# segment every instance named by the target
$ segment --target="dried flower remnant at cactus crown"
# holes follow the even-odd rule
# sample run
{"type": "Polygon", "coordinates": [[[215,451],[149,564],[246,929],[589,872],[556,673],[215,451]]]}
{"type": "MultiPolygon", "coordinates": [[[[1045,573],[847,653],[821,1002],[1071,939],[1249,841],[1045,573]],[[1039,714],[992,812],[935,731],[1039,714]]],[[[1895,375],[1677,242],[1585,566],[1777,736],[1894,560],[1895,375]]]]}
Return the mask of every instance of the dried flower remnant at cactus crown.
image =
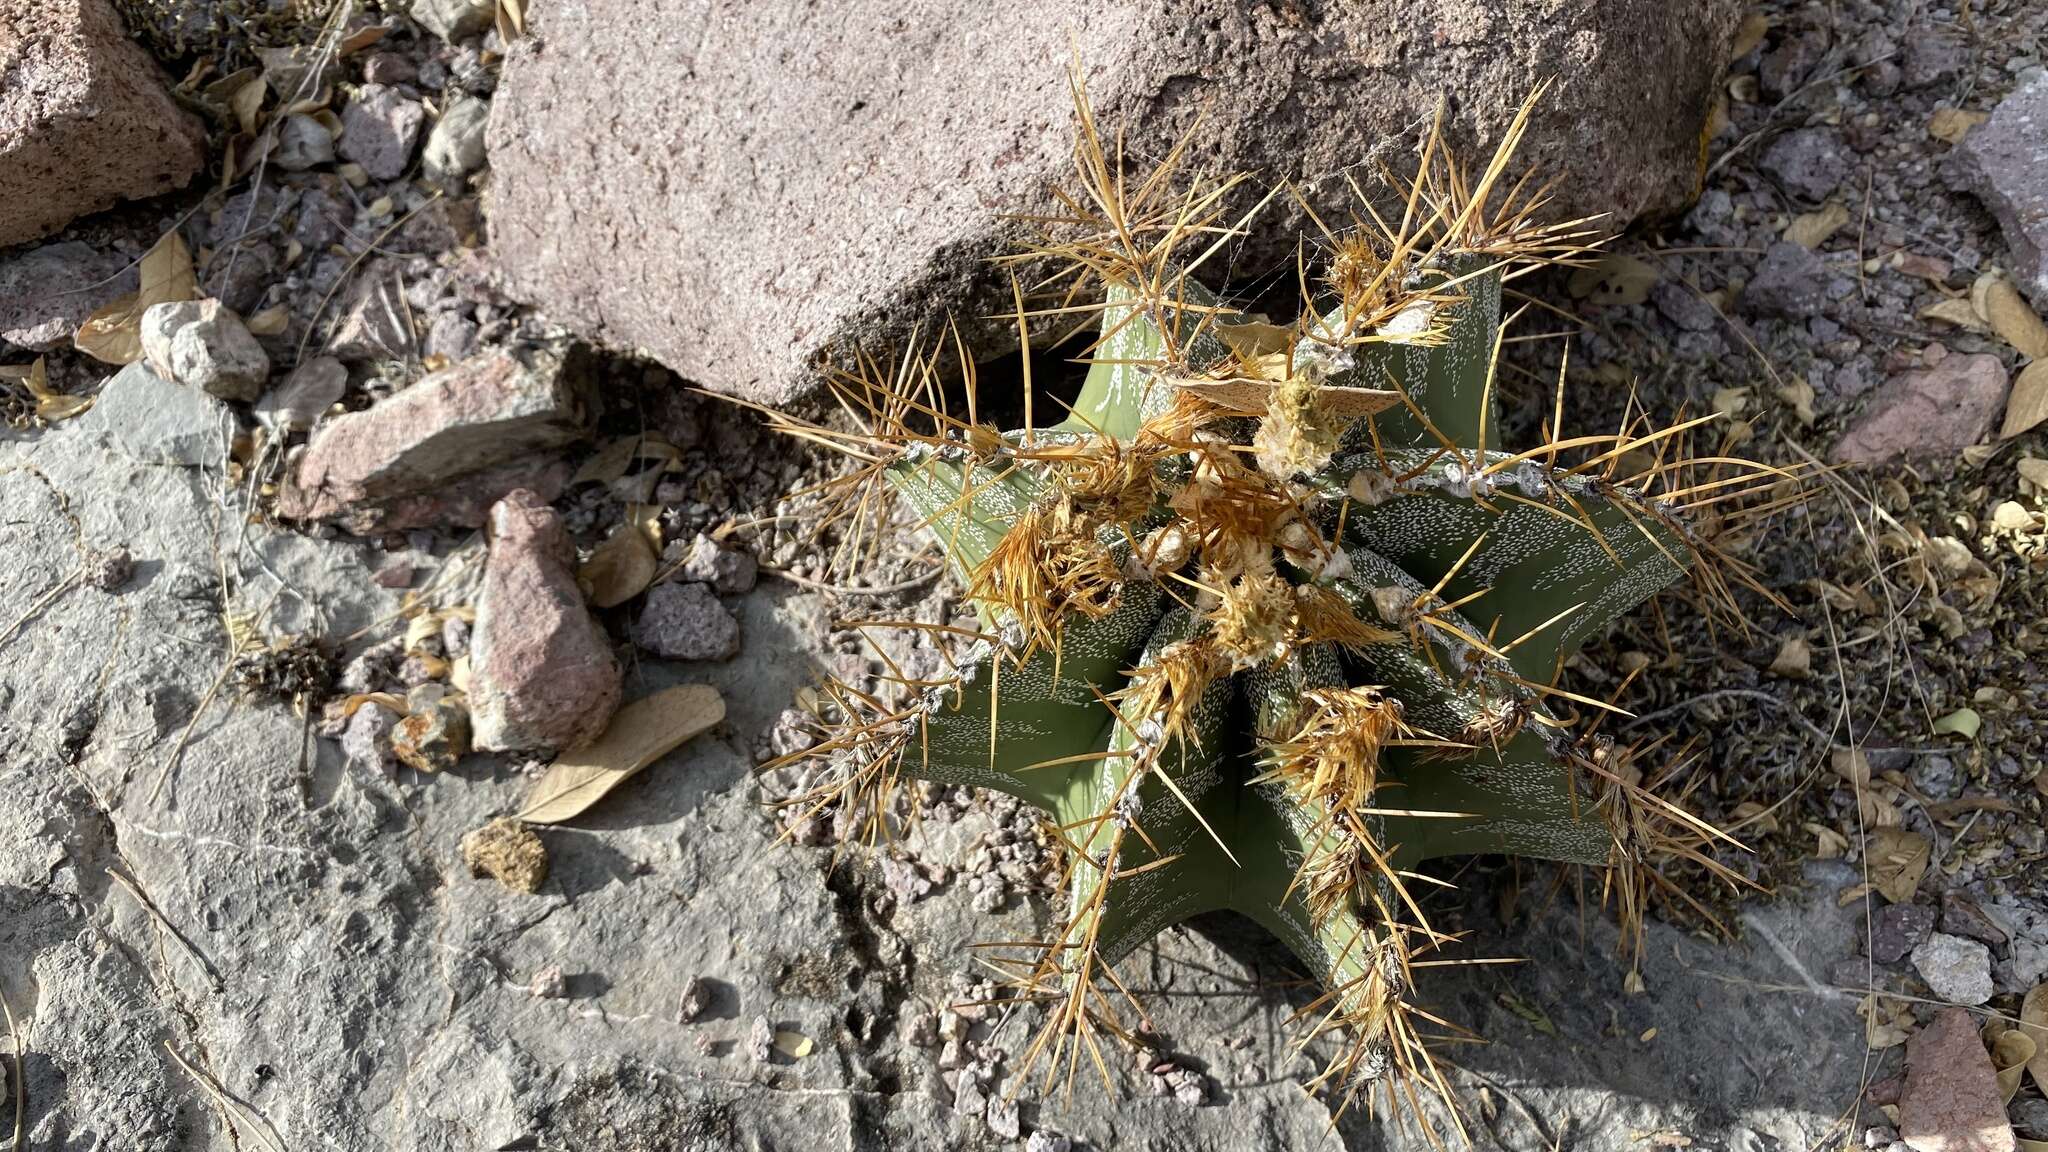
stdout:
{"type": "Polygon", "coordinates": [[[1607,888],[1638,941],[1644,904],[1669,890],[1659,867],[1682,858],[1729,877],[1706,853],[1718,833],[1663,799],[1647,761],[1684,762],[1659,738],[1624,747],[1599,732],[1615,706],[1558,684],[1564,660],[1621,614],[1688,574],[1695,602],[1738,623],[1731,583],[1763,591],[1742,564],[1716,551],[1715,532],[1803,498],[1793,473],[1697,446],[1713,417],[1656,425],[1630,401],[1619,431],[1565,436],[1563,373],[1537,447],[1511,452],[1498,435],[1496,380],[1504,283],[1530,268],[1576,259],[1598,240],[1582,223],[1534,224],[1546,194],[1504,176],[1529,108],[1476,177],[1454,162],[1433,130],[1384,214],[1362,192],[1341,230],[1312,213],[1327,268],[1299,284],[1309,308],[1289,326],[1237,313],[1191,275],[1243,227],[1222,206],[1241,181],[1193,182],[1175,174],[1186,140],[1142,180],[1125,176],[1078,89],[1077,183],[1023,260],[1054,259],[1065,271],[1027,293],[1013,281],[1020,342],[1040,327],[1100,319],[1081,395],[1058,424],[1006,432],[983,422],[958,336],[913,349],[888,370],[866,359],[829,377],[854,431],[772,417],[784,431],[843,450],[854,466],[830,488],[842,567],[861,563],[892,491],[910,504],[957,570],[983,623],[960,675],[938,684],[906,681],[903,701],[833,681],[817,697],[824,782],[796,800],[810,816],[838,804],[866,814],[871,833],[902,778],[997,789],[1041,808],[1063,853],[1068,907],[1049,938],[997,963],[1048,1016],[1021,1065],[1070,1082],[1084,1057],[1108,1078],[1101,1038],[1132,1039],[1144,1015],[1114,965],[1163,928],[1209,909],[1236,909],[1272,929],[1319,978],[1322,994],[1297,1015],[1301,1043],[1337,1038],[1311,1087],[1413,1103],[1413,1078],[1445,1091],[1408,1001],[1416,953],[1442,941],[1410,890],[1419,861],[1494,851],[1607,868],[1607,888]],[[966,378],[966,413],[949,410],[940,385],[949,352],[966,378]]]}

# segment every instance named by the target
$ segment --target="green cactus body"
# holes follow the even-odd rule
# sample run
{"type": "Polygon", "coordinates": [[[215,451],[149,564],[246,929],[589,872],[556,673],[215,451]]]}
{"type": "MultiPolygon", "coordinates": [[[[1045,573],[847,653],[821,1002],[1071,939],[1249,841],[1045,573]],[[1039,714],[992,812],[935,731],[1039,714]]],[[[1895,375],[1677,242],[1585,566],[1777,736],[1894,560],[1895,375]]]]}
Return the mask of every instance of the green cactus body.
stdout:
{"type": "Polygon", "coordinates": [[[1524,231],[1492,245],[1402,240],[1356,256],[1372,295],[1342,287],[1288,330],[1232,313],[1181,272],[1107,280],[1100,341],[1073,412],[1057,427],[1000,432],[951,420],[896,393],[868,409],[937,419],[936,432],[895,417],[868,452],[951,560],[985,624],[965,674],[877,721],[844,715],[826,751],[852,757],[854,778],[898,775],[1000,790],[1042,809],[1068,850],[1068,912],[1022,983],[1059,1004],[1053,1031],[1079,1032],[1111,999],[1090,991],[1098,975],[1164,928],[1206,910],[1235,909],[1273,930],[1324,985],[1310,1024],[1348,1036],[1323,1079],[1347,1086],[1408,1064],[1421,1045],[1401,1014],[1412,941],[1433,939],[1400,877],[1431,857],[1500,852],[1599,867],[1628,856],[1621,802],[1572,724],[1584,701],[1554,687],[1558,670],[1583,643],[1708,555],[1685,522],[1678,473],[1660,462],[1621,479],[1625,452],[1680,453],[1668,431],[1553,442],[1514,456],[1500,442],[1493,384],[1504,271],[1540,246],[1524,231]]]}

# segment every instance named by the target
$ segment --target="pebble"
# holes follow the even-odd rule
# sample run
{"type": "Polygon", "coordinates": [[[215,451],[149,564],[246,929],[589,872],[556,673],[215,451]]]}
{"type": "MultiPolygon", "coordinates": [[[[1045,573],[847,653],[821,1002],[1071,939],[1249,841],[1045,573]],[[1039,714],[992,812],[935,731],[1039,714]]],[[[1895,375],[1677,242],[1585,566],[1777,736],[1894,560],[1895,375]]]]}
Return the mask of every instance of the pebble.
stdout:
{"type": "Polygon", "coordinates": [[[341,736],[340,745],[346,764],[350,767],[382,775],[389,772],[397,760],[391,742],[391,735],[399,720],[396,714],[378,704],[365,702],[350,716],[341,736]]]}
{"type": "Polygon", "coordinates": [[[340,156],[359,165],[372,180],[392,180],[402,175],[410,163],[427,115],[422,104],[392,86],[380,84],[365,84],[345,108],[342,115],[343,130],[339,148],[340,156]]]}
{"type": "Polygon", "coordinates": [[[298,172],[333,162],[335,155],[333,134],[325,124],[310,115],[295,113],[285,117],[279,124],[276,145],[269,157],[270,162],[287,171],[298,172]]]}
{"type": "Polygon", "coordinates": [[[1817,315],[1827,303],[1827,273],[1824,264],[1816,253],[1796,243],[1780,241],[1769,246],[1743,293],[1743,303],[1757,312],[1801,319],[1817,315]]]}
{"type": "Polygon", "coordinates": [[[495,6],[492,0],[413,0],[408,10],[412,19],[445,41],[454,42],[477,34],[491,26],[495,6]]]}
{"type": "Polygon", "coordinates": [[[1063,1134],[1044,1129],[1033,1131],[1026,1142],[1026,1152],[1072,1152],[1072,1140],[1063,1134]]]}
{"type": "Polygon", "coordinates": [[[1829,196],[1850,172],[1851,164],[1847,151],[1837,134],[1826,128],[1810,127],[1793,130],[1780,136],[1767,147],[1758,162],[1760,169],[1775,178],[1791,192],[1807,200],[1818,202],[1829,196]]]}
{"type": "Polygon", "coordinates": [[[679,1002],[678,1019],[684,1023],[691,1023],[700,1019],[708,1008],[710,999],[709,989],[703,977],[694,975],[685,987],[679,1002]]]}
{"type": "Polygon", "coordinates": [[[428,136],[422,156],[422,168],[428,177],[439,182],[454,183],[484,167],[486,158],[485,132],[490,112],[490,101],[468,96],[458,97],[445,111],[428,136]]]}
{"type": "Polygon", "coordinates": [[[1934,929],[1935,911],[1929,907],[1912,904],[1892,904],[1877,910],[1872,915],[1870,928],[1869,953],[1871,959],[1882,964],[1894,964],[1903,960],[1928,938],[1934,929]]]}
{"type": "Polygon", "coordinates": [[[691,542],[681,558],[680,578],[685,581],[709,584],[719,594],[741,594],[751,590],[758,580],[758,563],[750,553],[726,547],[708,535],[700,533],[691,542]]]}
{"type": "Polygon", "coordinates": [[[2010,1119],[2020,1135],[2036,1140],[2048,1140],[2048,1099],[2029,1098],[2015,1101],[2010,1105],[2010,1119]]]}
{"type": "Polygon", "coordinates": [[[291,372],[281,384],[262,397],[252,409],[257,421],[278,434],[311,428],[326,411],[341,399],[347,389],[347,370],[338,359],[323,354],[307,359],[291,372]]]}
{"type": "Polygon", "coordinates": [[[740,624],[704,583],[670,583],[659,584],[648,593],[643,610],[631,629],[632,640],[639,647],[665,659],[686,660],[726,660],[737,654],[740,647],[740,624]]]}
{"type": "Polygon", "coordinates": [[[1975,901],[1963,893],[1952,891],[1944,893],[1940,921],[1941,930],[1951,935],[1976,940],[1996,951],[2002,951],[2010,945],[2010,936],[1993,921],[1975,901]]]}
{"type": "Polygon", "coordinates": [[[989,1098],[985,1115],[987,1126],[992,1134],[1002,1140],[1015,1140],[1021,1135],[1021,1123],[1017,1101],[1003,1094],[997,1094],[989,1098]]]}
{"type": "Polygon", "coordinates": [[[146,360],[154,371],[171,380],[229,401],[255,401],[260,394],[271,370],[269,357],[241,320],[219,300],[206,299],[156,304],[143,313],[140,338],[146,360]]]}
{"type": "Polygon", "coordinates": [[[565,973],[559,965],[547,965],[535,972],[530,985],[531,994],[540,999],[562,999],[568,995],[567,981],[565,973]]]}
{"type": "Polygon", "coordinates": [[[1911,963],[1936,997],[1948,1003],[1965,1006],[1982,1005],[1995,993],[1989,949],[1980,942],[1937,932],[1931,934],[1911,952],[1911,963]]]}
{"type": "Polygon", "coordinates": [[[1950,354],[1938,344],[1923,359],[1922,367],[1897,374],[1873,395],[1860,418],[1837,443],[1832,454],[1836,461],[1875,464],[1905,456],[1951,453],[1973,445],[1989,433],[2004,405],[2010,381],[2003,363],[1993,354],[1950,354]]]}
{"type": "Polygon", "coordinates": [[[393,749],[401,761],[421,772],[433,773],[452,769],[463,755],[471,749],[470,715],[460,702],[436,682],[413,685],[407,699],[408,714],[398,724],[392,738],[393,749]]]}
{"type": "Polygon", "coordinates": [[[538,892],[547,875],[548,859],[544,844],[530,826],[514,818],[500,818],[483,827],[466,834],[461,841],[462,858],[473,876],[491,876],[515,891],[531,894],[538,892]]]}

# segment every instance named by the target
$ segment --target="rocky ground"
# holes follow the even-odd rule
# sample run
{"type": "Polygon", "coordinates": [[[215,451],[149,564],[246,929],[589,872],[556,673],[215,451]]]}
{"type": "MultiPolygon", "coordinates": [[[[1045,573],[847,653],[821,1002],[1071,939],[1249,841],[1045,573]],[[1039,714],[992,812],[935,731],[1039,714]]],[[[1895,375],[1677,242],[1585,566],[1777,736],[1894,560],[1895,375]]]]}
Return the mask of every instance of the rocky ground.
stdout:
{"type": "MultiPolygon", "coordinates": [[[[734,335],[661,320],[661,280],[576,270],[563,237],[632,223],[500,166],[576,163],[546,131],[561,76],[523,88],[508,122],[499,89],[548,67],[549,14],[459,0],[422,0],[407,14],[342,9],[331,21],[214,18],[230,6],[127,4],[128,25],[170,71],[170,98],[90,16],[77,19],[81,81],[152,162],[79,168],[72,224],[0,208],[0,405],[0,591],[0,998],[8,1008],[0,1132],[16,1148],[1227,1148],[1424,1147],[1417,1120],[1332,1111],[1298,1087],[1313,1063],[1289,1045],[1287,1018],[1308,1000],[1281,945],[1222,916],[1168,933],[1126,965],[1157,1026],[1156,1046],[1114,1065],[1116,1088],[1012,1083],[1031,1019],[992,1007],[974,942],[1036,938],[1049,916],[1051,853],[1027,812],[964,790],[924,788],[905,803],[916,829],[889,847],[858,851],[848,818],[777,811],[805,770],[756,767],[803,744],[792,710],[823,672],[873,681],[889,670],[836,620],[958,618],[960,596],[910,533],[891,534],[849,585],[802,489],[836,466],[736,404],[697,393],[700,341],[770,398],[836,333],[866,330],[900,293],[946,290],[994,229],[936,232],[924,251],[828,269],[829,233],[778,273],[839,284],[845,308],[776,314],[788,344],[727,356],[734,335]],[[514,832],[493,821],[532,808],[554,747],[615,767],[618,705],[687,683],[717,688],[724,718],[569,818],[514,832]],[[693,376],[578,340],[650,345],[693,376]],[[508,235],[490,214],[510,196],[527,227],[508,235]]],[[[2045,637],[2042,414],[2048,302],[2048,13],[2025,3],[1894,2],[1744,7],[1702,17],[1702,37],[1733,41],[1711,67],[1704,189],[1671,197],[1670,136],[1589,168],[1663,164],[1664,178],[1573,185],[1639,219],[1598,265],[1527,282],[1571,326],[1570,421],[1609,428],[1627,411],[1723,410],[1748,454],[1854,463],[1735,547],[1759,574],[1747,631],[1711,624],[1680,598],[1638,615],[1571,670],[1595,689],[1645,665],[1621,704],[1698,749],[1668,786],[1751,844],[1724,857],[1757,892],[1678,872],[1630,977],[1596,881],[1494,859],[1472,862],[1432,915],[1468,938],[1454,958],[1525,961],[1431,969],[1422,1002],[1484,1045],[1448,1038],[1440,1051],[1471,1142],[1508,1149],[1956,1147],[2002,1152],[2048,1136],[2048,1083],[2011,1073],[2048,966],[2048,805],[2037,659],[2045,637]]],[[[1240,66],[1313,21],[1313,6],[1274,5],[1188,49],[1240,66]]],[[[1563,340],[1517,344],[1503,386],[1523,414],[1545,409],[1563,340]]],[[[888,636],[889,659],[913,677],[946,661],[929,640],[888,636]]],[[[1514,69],[1600,58],[1542,37],[1514,69]]],[[[1251,243],[1230,254],[1245,291],[1270,285],[1251,243]]],[[[790,177],[756,170],[718,194],[758,196],[790,177]]],[[[1060,152],[1018,128],[1031,177],[1060,152]]]]}

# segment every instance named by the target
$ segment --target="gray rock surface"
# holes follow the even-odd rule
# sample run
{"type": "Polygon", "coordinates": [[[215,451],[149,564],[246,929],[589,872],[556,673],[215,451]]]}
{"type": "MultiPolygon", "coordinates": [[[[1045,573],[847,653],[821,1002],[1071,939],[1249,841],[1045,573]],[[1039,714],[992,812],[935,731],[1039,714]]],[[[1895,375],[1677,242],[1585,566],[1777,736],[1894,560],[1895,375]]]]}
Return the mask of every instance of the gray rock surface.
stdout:
{"type": "Polygon", "coordinates": [[[2048,308],[2048,74],[2040,74],[2005,97],[1993,111],[1990,119],[1969,133],[1958,146],[1952,163],[1963,188],[1977,196],[1997,219],[2013,257],[2019,281],[2037,307],[2048,308]]]}
{"type": "MultiPolygon", "coordinates": [[[[1450,136],[1476,164],[1538,83],[1558,83],[1532,121],[1523,158],[1557,178],[1555,214],[1610,213],[1614,223],[1689,203],[1699,183],[1699,140],[1737,18],[1737,4],[1617,0],[1564,18],[1473,0],[1371,0],[1325,5],[1060,0],[1022,21],[962,0],[647,7],[629,0],[535,7],[534,35],[513,45],[493,110],[491,244],[514,292],[606,346],[645,349],[694,382],[772,404],[809,389],[819,352],[852,343],[876,348],[945,312],[984,318],[1010,306],[1007,280],[988,262],[1027,230],[1007,214],[1052,211],[1049,186],[1071,178],[1074,111],[1066,71],[1077,57],[1105,132],[1122,130],[1131,156],[1158,156],[1201,115],[1205,128],[1188,161],[1196,172],[1254,171],[1265,181],[1288,179],[1326,208],[1349,196],[1342,174],[1398,155],[1448,96],[1450,136]],[[745,140],[746,163],[725,162],[735,140],[745,140]]],[[[1306,223],[1282,196],[1232,251],[1234,276],[1293,266],[1294,242],[1306,223]]],[[[1014,325],[986,323],[967,334],[992,351],[1014,340],[1014,325]]]]}
{"type": "Polygon", "coordinates": [[[375,180],[390,180],[399,176],[407,169],[425,122],[425,111],[419,101],[407,97],[401,90],[387,85],[363,84],[343,110],[339,154],[344,158],[359,164],[375,180]]]}
{"type": "Polygon", "coordinates": [[[84,243],[68,240],[0,255],[0,340],[30,351],[42,351],[68,345],[79,324],[102,306],[137,287],[137,275],[117,254],[103,253],[84,243]]]}
{"type": "Polygon", "coordinates": [[[79,421],[87,427],[108,433],[131,461],[147,464],[193,465],[224,460],[234,429],[233,416],[224,404],[200,390],[162,379],[141,362],[124,367],[105,383],[93,408],[79,421]]]}
{"type": "Polygon", "coordinates": [[[1936,997],[1948,1003],[1964,1006],[1975,1006],[1987,1002],[1995,992],[1988,948],[1980,942],[1936,931],[1912,950],[1911,963],[1936,997]]]}

